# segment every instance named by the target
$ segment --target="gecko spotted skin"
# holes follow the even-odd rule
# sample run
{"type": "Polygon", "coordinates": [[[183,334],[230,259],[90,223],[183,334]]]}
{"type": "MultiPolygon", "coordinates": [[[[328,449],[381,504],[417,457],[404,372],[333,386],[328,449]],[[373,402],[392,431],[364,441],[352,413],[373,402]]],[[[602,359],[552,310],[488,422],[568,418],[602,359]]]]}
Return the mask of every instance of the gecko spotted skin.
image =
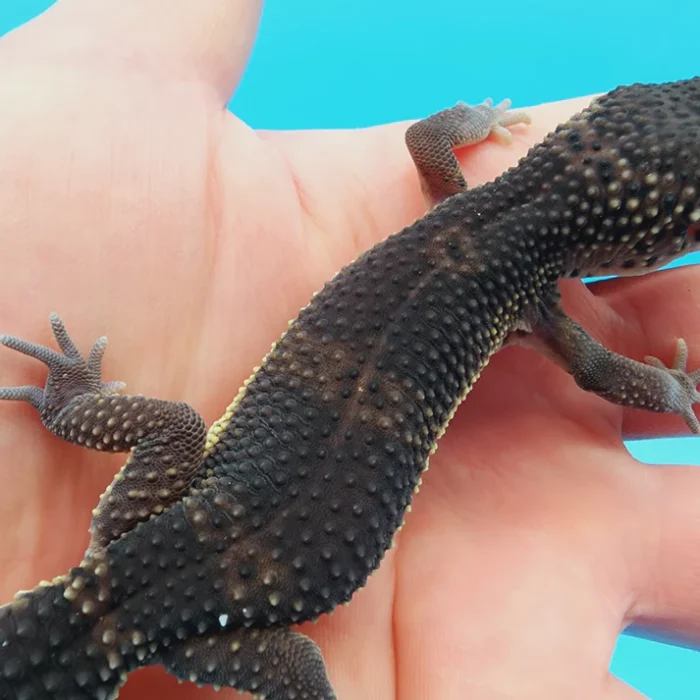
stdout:
{"type": "Polygon", "coordinates": [[[693,409],[700,372],[686,373],[687,350],[681,340],[671,369],[652,357],[645,364],[615,354],[600,345],[562,311],[557,294],[558,279],[605,273],[641,274],[700,246],[700,79],[657,85],[636,85],[615,89],[569,120],[496,181],[468,191],[452,151],[527,118],[502,106],[456,107],[412,125],[406,136],[430,211],[427,215],[359,257],[324,287],[299,314],[209,433],[189,405],[120,394],[120,385],[102,382],[100,366],[105,340],[98,341],[85,361],[56,316],[51,322],[61,353],[4,335],[2,344],[43,361],[50,368],[46,386],[0,389],[0,398],[27,401],[37,408],[45,426],[60,437],[94,449],[129,452],[127,462],[95,509],[89,547],[81,564],[55,580],[23,593],[0,609],[0,699],[104,700],[115,697],[130,670],[159,663],[181,679],[251,691],[272,700],[336,698],[316,644],[289,626],[329,612],[361,587],[391,544],[440,435],[493,354],[508,341],[539,348],[566,368],[580,386],[619,404],[681,415],[694,433],[700,431],[693,409]]]}

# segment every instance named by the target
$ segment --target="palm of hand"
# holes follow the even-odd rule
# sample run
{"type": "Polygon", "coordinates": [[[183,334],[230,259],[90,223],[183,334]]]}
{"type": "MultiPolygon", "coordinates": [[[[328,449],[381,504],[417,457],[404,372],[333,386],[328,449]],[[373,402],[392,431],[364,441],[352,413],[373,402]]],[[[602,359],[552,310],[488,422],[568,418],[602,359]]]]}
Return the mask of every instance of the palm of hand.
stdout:
{"type": "MultiPolygon", "coordinates": [[[[18,299],[0,309],[1,330],[39,342],[48,342],[47,312],[58,310],[82,348],[104,332],[110,336],[105,378],[127,380],[129,391],[191,402],[209,420],[215,419],[288,320],[343,263],[422,213],[417,184],[403,149],[400,125],[357,133],[283,135],[256,134],[223,110],[223,101],[199,81],[173,81],[95,50],[78,69],[71,54],[57,53],[52,64],[36,63],[17,40],[2,48],[12,53],[14,69],[1,76],[0,164],[0,299],[18,299]],[[27,80],[38,88],[28,95],[27,80]]],[[[649,470],[631,459],[620,442],[621,425],[641,435],[681,429],[680,419],[626,413],[580,391],[563,372],[528,351],[508,349],[494,360],[444,438],[399,543],[351,606],[307,629],[323,648],[339,697],[631,698],[637,695],[606,672],[616,636],[628,621],[643,622],[696,640],[700,634],[699,565],[692,518],[700,500],[697,476],[686,469],[649,470]]],[[[81,558],[92,507],[121,461],[67,446],[41,429],[31,408],[0,404],[1,508],[13,529],[0,543],[3,598],[63,571],[81,558]]],[[[668,300],[682,289],[687,300],[696,272],[685,270],[636,281],[598,286],[597,297],[577,286],[565,289],[568,304],[589,329],[623,353],[669,355],[674,335],[684,334],[691,347],[700,339],[700,324],[670,314],[668,300]]],[[[465,155],[471,184],[493,176],[578,105],[569,104],[536,111],[536,126],[508,150],[489,143],[465,155]]],[[[212,691],[176,686],[160,672],[135,675],[121,697],[206,697],[212,691]]],[[[43,383],[44,370],[25,359],[3,353],[0,384],[43,383]]]]}

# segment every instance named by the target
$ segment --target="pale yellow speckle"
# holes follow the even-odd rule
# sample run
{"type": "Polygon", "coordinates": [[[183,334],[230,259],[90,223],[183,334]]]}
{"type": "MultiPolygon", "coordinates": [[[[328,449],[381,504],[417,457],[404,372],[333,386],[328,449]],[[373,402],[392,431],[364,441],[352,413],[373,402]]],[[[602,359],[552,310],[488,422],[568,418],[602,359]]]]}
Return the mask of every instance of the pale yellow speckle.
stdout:
{"type": "Polygon", "coordinates": [[[118,652],[114,651],[110,651],[107,655],[108,664],[110,669],[114,670],[122,666],[122,660],[121,656],[118,652]]]}

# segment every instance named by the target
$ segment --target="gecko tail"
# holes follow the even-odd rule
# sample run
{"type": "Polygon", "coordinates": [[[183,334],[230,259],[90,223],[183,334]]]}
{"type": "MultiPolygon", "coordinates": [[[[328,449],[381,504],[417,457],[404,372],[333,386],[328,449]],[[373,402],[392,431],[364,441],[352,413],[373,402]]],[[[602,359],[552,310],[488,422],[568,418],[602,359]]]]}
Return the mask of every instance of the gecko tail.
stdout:
{"type": "Polygon", "coordinates": [[[101,617],[97,606],[93,580],[80,569],[73,569],[70,575],[26,592],[19,593],[12,602],[0,607],[0,700],[110,700],[117,697],[119,688],[126,681],[126,672],[122,664],[115,664],[94,634],[95,628],[101,617]]]}

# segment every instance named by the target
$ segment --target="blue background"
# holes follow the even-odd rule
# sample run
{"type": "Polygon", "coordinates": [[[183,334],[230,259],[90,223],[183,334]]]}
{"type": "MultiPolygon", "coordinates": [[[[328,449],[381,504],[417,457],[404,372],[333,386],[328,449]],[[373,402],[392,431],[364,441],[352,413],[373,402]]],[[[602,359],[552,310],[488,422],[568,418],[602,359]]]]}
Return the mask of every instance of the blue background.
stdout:
{"type": "MultiPolygon", "coordinates": [[[[674,80],[700,73],[698,35],[700,4],[692,0],[594,0],[580,1],[467,0],[268,0],[253,58],[230,107],[253,127],[270,128],[356,127],[422,116],[462,99],[474,103],[490,95],[497,99],[509,96],[518,107],[605,91],[622,83],[674,80]]],[[[688,700],[700,698],[700,654],[623,635],[617,647],[612,670],[653,700],[688,700]]],[[[633,455],[649,463],[697,463],[698,443],[692,439],[644,441],[628,445],[633,455]]],[[[0,35],[49,7],[50,0],[0,0],[0,35]]]]}

